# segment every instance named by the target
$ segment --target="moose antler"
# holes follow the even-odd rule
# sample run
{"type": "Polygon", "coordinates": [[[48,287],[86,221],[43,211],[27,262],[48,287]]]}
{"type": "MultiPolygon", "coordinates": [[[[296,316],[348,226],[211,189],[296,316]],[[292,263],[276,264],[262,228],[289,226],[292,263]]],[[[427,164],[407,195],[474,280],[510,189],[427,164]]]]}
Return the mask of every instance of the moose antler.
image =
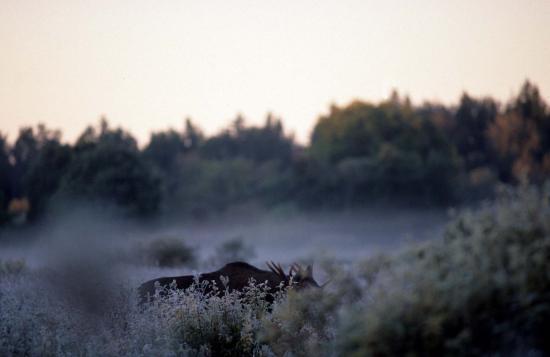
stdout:
{"type": "Polygon", "coordinates": [[[271,271],[279,276],[284,279],[287,279],[287,277],[282,268],[280,264],[276,264],[272,261],[270,262],[266,262],[266,264],[271,271]]]}
{"type": "Polygon", "coordinates": [[[313,270],[312,265],[306,265],[308,266],[304,269],[301,265],[297,263],[293,263],[289,271],[289,276],[293,273],[295,274],[293,275],[298,275],[304,278],[306,277],[313,278],[313,270]]]}
{"type": "Polygon", "coordinates": [[[303,270],[301,266],[297,263],[293,263],[290,268],[289,273],[290,276],[293,272],[295,276],[301,274],[302,270],[303,270]]]}

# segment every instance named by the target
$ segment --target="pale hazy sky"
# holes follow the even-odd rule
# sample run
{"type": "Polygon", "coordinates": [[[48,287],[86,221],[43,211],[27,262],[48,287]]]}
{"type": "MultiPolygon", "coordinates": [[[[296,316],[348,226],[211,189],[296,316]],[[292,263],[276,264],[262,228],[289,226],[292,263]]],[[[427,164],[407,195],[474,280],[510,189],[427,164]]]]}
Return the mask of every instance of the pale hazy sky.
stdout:
{"type": "Polygon", "coordinates": [[[546,98],[550,98],[550,0],[483,0],[291,1],[115,0],[0,0],[0,130],[13,140],[20,126],[43,122],[49,127],[63,129],[65,140],[72,140],[89,124],[95,123],[103,113],[115,124],[128,128],[143,144],[153,130],[182,127],[183,118],[189,116],[209,134],[216,132],[241,112],[252,123],[262,123],[268,110],[282,117],[287,128],[302,141],[306,140],[319,114],[325,113],[330,103],[344,104],[355,98],[376,101],[388,96],[393,87],[409,95],[416,104],[428,99],[455,104],[464,89],[474,95],[491,95],[502,101],[511,97],[527,77],[537,84],[546,98]]]}

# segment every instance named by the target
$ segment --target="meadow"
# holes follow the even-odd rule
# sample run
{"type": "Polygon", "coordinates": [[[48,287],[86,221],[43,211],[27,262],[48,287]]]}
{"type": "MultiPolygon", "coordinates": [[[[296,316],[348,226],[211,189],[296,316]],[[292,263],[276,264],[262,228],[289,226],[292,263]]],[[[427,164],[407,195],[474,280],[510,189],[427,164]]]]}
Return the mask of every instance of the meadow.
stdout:
{"type": "MultiPolygon", "coordinates": [[[[234,259],[253,260],[254,247],[243,240],[230,240],[202,257],[194,252],[192,245],[176,239],[160,239],[129,246],[71,242],[59,245],[38,265],[4,255],[0,264],[0,356],[92,355],[113,356],[240,356],[244,355],[269,356],[519,355],[542,356],[550,353],[550,346],[545,336],[550,315],[550,186],[535,188],[524,185],[518,188],[503,188],[494,200],[455,214],[436,238],[408,242],[373,254],[347,259],[326,254],[315,257],[317,280],[332,279],[325,289],[280,294],[272,306],[262,298],[267,291],[261,282],[252,282],[243,295],[232,292],[203,296],[204,286],[196,285],[185,291],[174,290],[167,297],[145,305],[138,305],[136,287],[145,277],[164,275],[177,271],[199,271],[213,265],[234,259]]],[[[51,228],[50,234],[67,235],[67,226],[51,228]]],[[[91,231],[91,237],[101,230],[113,232],[112,225],[91,231]]]]}

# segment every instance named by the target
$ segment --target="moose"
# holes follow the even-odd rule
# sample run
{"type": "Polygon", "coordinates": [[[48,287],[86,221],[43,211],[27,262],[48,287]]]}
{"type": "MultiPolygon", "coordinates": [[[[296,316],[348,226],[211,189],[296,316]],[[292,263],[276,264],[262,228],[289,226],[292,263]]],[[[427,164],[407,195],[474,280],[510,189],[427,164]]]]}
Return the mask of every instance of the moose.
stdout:
{"type": "MultiPolygon", "coordinates": [[[[273,302],[273,294],[282,288],[292,287],[293,289],[318,288],[322,288],[325,284],[321,286],[314,280],[312,272],[312,266],[308,265],[304,270],[301,265],[295,263],[291,265],[286,275],[280,264],[276,264],[272,262],[265,262],[269,270],[262,270],[244,262],[233,262],[227,264],[217,271],[201,274],[197,276],[189,275],[174,277],[164,277],[151,280],[144,283],[139,287],[139,294],[141,303],[147,302],[155,296],[155,293],[158,288],[168,288],[174,284],[177,289],[186,289],[196,282],[200,283],[206,281],[210,283],[214,282],[219,287],[224,286],[230,291],[237,291],[241,292],[248,286],[251,279],[258,283],[266,283],[269,291],[265,299],[269,302],[273,302]]],[[[207,284],[205,292],[212,292],[212,284],[207,284]]]]}

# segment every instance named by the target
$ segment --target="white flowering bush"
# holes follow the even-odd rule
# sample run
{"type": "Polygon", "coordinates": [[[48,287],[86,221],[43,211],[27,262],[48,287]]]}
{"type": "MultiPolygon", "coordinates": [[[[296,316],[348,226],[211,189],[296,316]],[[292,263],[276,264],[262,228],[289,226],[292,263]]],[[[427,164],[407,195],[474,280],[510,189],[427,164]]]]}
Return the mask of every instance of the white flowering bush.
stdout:
{"type": "Polygon", "coordinates": [[[515,190],[508,189],[501,193],[497,201],[478,210],[465,212],[457,217],[448,227],[443,240],[428,243],[408,250],[397,256],[380,261],[379,269],[372,269],[372,262],[368,262],[364,270],[371,283],[367,298],[345,311],[340,323],[336,342],[339,354],[360,356],[429,355],[548,355],[550,351],[547,333],[550,329],[550,186],[543,189],[525,187],[515,190]]]}
{"type": "MultiPolygon", "coordinates": [[[[187,291],[174,291],[166,297],[142,306],[138,305],[133,289],[121,285],[120,292],[112,305],[104,305],[99,313],[89,311],[84,307],[67,300],[72,298],[52,291],[52,287],[41,283],[40,273],[26,279],[3,281],[0,296],[0,356],[92,355],[111,356],[189,355],[198,356],[251,354],[257,347],[255,332],[259,327],[261,316],[258,312],[266,309],[260,304],[255,304],[234,293],[228,293],[221,296],[203,296],[200,287],[193,287],[187,291]],[[227,350],[229,354],[220,353],[227,350]]],[[[262,287],[251,287],[249,294],[256,290],[261,293],[262,287]]]]}

